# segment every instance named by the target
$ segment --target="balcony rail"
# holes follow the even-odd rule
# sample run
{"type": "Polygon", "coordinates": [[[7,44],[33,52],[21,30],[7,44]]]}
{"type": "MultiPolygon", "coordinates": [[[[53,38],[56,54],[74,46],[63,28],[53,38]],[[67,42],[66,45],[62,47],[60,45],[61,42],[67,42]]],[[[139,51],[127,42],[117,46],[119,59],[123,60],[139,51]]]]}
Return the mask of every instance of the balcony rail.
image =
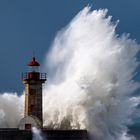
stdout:
{"type": "Polygon", "coordinates": [[[37,79],[42,80],[46,80],[47,78],[47,74],[46,73],[42,73],[30,72],[29,73],[27,72],[23,73],[22,74],[22,80],[32,79],[36,79],[39,80],[37,79]]]}

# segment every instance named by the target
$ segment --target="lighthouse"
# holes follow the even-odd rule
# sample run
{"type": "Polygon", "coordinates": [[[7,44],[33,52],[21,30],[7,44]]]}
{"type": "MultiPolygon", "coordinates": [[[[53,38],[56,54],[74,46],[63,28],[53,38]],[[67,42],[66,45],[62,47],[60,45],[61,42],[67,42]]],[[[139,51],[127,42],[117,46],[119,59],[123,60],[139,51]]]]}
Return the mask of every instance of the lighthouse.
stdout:
{"type": "Polygon", "coordinates": [[[41,73],[39,69],[40,65],[37,61],[35,57],[33,57],[31,61],[28,64],[28,72],[22,74],[22,80],[25,86],[25,96],[24,113],[24,117],[20,122],[20,129],[31,129],[33,127],[42,128],[43,124],[43,119],[42,96],[42,84],[45,83],[46,79],[46,73],[41,73]]]}
{"type": "MultiPolygon", "coordinates": [[[[24,94],[25,98],[24,104],[24,116],[20,121],[18,128],[10,128],[4,129],[6,128],[0,128],[0,140],[31,140],[33,139],[33,135],[31,130],[34,126],[35,127],[39,129],[43,132],[44,140],[48,139],[46,140],[89,140],[87,130],[81,129],[80,130],[76,129],[64,129],[58,130],[54,128],[55,129],[51,129],[44,127],[43,126],[42,98],[42,87],[43,83],[45,83],[47,76],[46,78],[46,73],[41,73],[39,69],[40,65],[37,61],[35,57],[33,57],[31,61],[28,64],[28,71],[22,74],[22,80],[25,86],[25,90],[24,94]]],[[[35,138],[38,139],[39,137],[35,138]]]]}

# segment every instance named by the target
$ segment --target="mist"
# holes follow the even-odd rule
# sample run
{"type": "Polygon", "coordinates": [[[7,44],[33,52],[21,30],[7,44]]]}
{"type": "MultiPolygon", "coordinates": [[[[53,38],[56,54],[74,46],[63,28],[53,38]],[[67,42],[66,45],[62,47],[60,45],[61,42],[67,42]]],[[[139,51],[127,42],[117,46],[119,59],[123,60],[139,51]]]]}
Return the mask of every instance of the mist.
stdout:
{"type": "Polygon", "coordinates": [[[119,22],[120,21],[112,22],[112,17],[107,15],[108,9],[103,9],[91,11],[90,7],[86,7],[64,28],[60,31],[58,33],[46,58],[45,65],[46,72],[48,72],[48,81],[44,88],[44,125],[59,129],[87,129],[92,137],[97,140],[129,140],[135,139],[127,134],[128,130],[127,126],[133,124],[133,119],[139,116],[139,112],[136,108],[139,103],[139,97],[134,97],[133,95],[140,86],[138,82],[134,81],[134,76],[136,76],[136,69],[138,66],[138,62],[136,56],[139,51],[139,46],[134,39],[130,39],[129,34],[118,35],[116,32],[116,28],[119,22]]]}
{"type": "MultiPolygon", "coordinates": [[[[131,39],[128,34],[117,35],[116,28],[119,22],[120,21],[112,22],[112,17],[107,15],[107,9],[101,9],[92,11],[90,7],[85,7],[82,11],[81,10],[67,26],[57,33],[50,50],[46,55],[42,69],[48,74],[48,80],[43,89],[43,98],[44,126],[55,129],[87,129],[91,137],[97,140],[131,140],[136,139],[132,136],[128,135],[128,125],[134,124],[134,119],[140,116],[139,110],[137,108],[140,101],[139,96],[135,97],[134,94],[140,86],[139,82],[134,81],[134,77],[137,75],[136,70],[139,65],[138,61],[136,57],[140,47],[135,40],[131,39]]],[[[18,127],[18,122],[23,116],[23,105],[24,101],[23,96],[18,97],[16,93],[5,93],[0,95],[0,127],[18,127]]]]}
{"type": "Polygon", "coordinates": [[[22,117],[23,117],[23,112],[24,114],[23,109],[24,109],[23,102],[24,101],[23,98],[25,97],[21,96],[20,97],[16,94],[18,93],[2,93],[4,94],[0,94],[0,128],[13,128],[18,127],[19,122],[22,117]]]}
{"type": "Polygon", "coordinates": [[[44,138],[43,138],[41,130],[34,127],[32,128],[33,140],[44,140],[44,138]]]}

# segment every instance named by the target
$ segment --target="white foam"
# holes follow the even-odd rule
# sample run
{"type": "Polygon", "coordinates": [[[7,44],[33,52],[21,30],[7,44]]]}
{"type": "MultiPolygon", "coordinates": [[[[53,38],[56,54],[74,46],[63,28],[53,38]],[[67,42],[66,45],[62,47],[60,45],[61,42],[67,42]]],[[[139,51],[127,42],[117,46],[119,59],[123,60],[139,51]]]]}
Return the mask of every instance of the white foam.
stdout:
{"type": "Polygon", "coordinates": [[[41,135],[41,130],[36,128],[37,127],[33,127],[32,130],[33,136],[33,140],[43,140],[42,133],[41,135]]]}
{"type": "Polygon", "coordinates": [[[71,21],[69,25],[60,31],[57,35],[51,49],[46,58],[45,63],[44,71],[48,72],[48,81],[45,86],[44,97],[44,113],[45,125],[53,128],[62,129],[76,128],[87,129],[96,140],[117,140],[123,136],[122,138],[133,139],[127,135],[127,125],[133,123],[133,117],[137,116],[136,107],[139,102],[139,98],[131,96],[139,86],[139,83],[135,82],[133,79],[138,63],[136,59],[136,56],[139,50],[139,45],[127,35],[124,34],[119,37],[115,32],[118,21],[114,24],[111,20],[111,16],[107,16],[107,10],[102,9],[91,11],[90,7],[86,7],[71,21]]]}

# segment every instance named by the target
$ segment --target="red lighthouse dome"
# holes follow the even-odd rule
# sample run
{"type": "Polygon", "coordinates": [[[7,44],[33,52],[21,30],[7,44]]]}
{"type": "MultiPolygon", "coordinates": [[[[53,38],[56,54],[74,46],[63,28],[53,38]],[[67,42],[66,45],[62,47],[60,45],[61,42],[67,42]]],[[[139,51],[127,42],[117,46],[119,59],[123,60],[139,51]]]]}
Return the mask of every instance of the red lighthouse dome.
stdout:
{"type": "Polygon", "coordinates": [[[22,79],[25,80],[30,80],[28,81],[32,80],[36,80],[34,81],[39,80],[44,80],[42,81],[46,80],[46,73],[40,73],[39,66],[41,65],[39,63],[34,56],[33,56],[32,60],[28,63],[28,72],[22,74],[22,79]]]}
{"type": "Polygon", "coordinates": [[[28,66],[32,66],[30,67],[35,66],[39,66],[41,65],[37,62],[35,57],[31,58],[33,59],[28,63],[28,66]]]}

